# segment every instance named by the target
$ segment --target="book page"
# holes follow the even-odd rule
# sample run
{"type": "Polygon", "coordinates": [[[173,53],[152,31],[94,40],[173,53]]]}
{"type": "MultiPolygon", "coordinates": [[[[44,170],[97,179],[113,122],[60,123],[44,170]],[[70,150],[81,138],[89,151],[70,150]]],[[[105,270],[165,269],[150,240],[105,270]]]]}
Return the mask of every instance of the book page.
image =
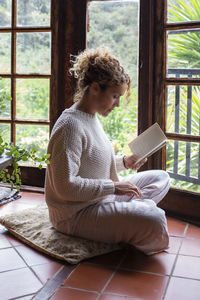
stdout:
{"type": "Polygon", "coordinates": [[[164,134],[158,123],[156,123],[150,127],[130,143],[129,142],[129,146],[131,150],[138,158],[136,164],[138,163],[145,158],[148,157],[157,151],[165,145],[167,141],[167,137],[164,134]]]}

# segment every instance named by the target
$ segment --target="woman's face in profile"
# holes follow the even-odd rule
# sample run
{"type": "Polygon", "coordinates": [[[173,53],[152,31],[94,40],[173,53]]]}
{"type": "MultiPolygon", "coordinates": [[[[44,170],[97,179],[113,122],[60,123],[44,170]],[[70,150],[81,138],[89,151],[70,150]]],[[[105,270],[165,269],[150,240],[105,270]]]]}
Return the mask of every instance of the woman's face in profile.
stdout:
{"type": "Polygon", "coordinates": [[[114,108],[119,106],[120,104],[120,98],[125,92],[127,88],[127,84],[121,84],[123,85],[118,85],[107,87],[105,91],[102,91],[100,87],[99,90],[97,94],[96,95],[95,100],[96,112],[100,114],[101,115],[106,117],[114,108]]]}

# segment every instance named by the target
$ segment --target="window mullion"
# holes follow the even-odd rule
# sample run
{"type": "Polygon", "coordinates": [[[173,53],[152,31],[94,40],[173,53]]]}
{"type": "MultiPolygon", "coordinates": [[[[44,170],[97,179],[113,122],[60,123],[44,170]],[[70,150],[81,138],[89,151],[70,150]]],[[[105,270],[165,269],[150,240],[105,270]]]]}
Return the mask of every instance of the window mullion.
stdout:
{"type": "Polygon", "coordinates": [[[13,29],[15,26],[16,28],[16,8],[17,10],[16,4],[16,0],[12,0],[12,9],[11,28],[11,95],[12,99],[11,104],[11,140],[15,145],[16,139],[16,130],[14,121],[16,116],[16,80],[13,76],[16,72],[16,33],[13,29]]]}

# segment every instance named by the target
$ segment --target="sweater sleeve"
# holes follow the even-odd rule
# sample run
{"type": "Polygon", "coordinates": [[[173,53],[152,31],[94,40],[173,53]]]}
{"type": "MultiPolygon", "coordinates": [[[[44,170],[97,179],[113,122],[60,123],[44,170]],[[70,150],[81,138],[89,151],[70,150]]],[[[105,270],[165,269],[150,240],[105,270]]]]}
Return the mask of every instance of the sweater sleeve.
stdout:
{"type": "Polygon", "coordinates": [[[104,196],[111,194],[114,194],[114,182],[110,179],[99,179],[83,178],[79,176],[79,170],[81,162],[81,157],[83,149],[83,146],[86,141],[83,133],[77,124],[69,123],[67,126],[60,128],[52,138],[50,142],[49,151],[48,151],[51,155],[50,164],[48,167],[49,176],[50,176],[53,189],[58,196],[60,200],[64,201],[68,200],[69,201],[89,201],[104,196]]]}
{"type": "Polygon", "coordinates": [[[115,156],[116,166],[117,172],[124,171],[122,170],[127,170],[124,165],[123,160],[123,156],[115,156]]]}

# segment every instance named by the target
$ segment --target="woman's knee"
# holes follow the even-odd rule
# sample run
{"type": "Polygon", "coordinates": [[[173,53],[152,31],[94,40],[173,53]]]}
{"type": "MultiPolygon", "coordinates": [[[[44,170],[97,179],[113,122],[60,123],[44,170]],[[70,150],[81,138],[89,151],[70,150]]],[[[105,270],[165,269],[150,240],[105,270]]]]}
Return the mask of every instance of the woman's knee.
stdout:
{"type": "Polygon", "coordinates": [[[137,238],[132,240],[132,244],[137,248],[147,254],[151,254],[154,252],[158,252],[163,250],[167,248],[168,246],[169,241],[169,237],[167,228],[167,224],[166,220],[165,213],[161,208],[155,207],[156,208],[152,211],[150,215],[146,216],[145,217],[141,222],[142,227],[140,233],[137,237],[137,238]]]}
{"type": "Polygon", "coordinates": [[[169,237],[166,219],[164,213],[157,216],[155,217],[151,225],[152,227],[152,233],[148,244],[146,250],[144,247],[144,252],[148,255],[150,255],[164,250],[168,248],[169,242],[169,237]]]}
{"type": "Polygon", "coordinates": [[[152,183],[147,187],[147,197],[149,192],[150,194],[150,198],[157,204],[162,200],[169,190],[170,186],[170,178],[167,172],[162,170],[156,170],[152,171],[154,174],[152,179],[152,183]]]}
{"type": "Polygon", "coordinates": [[[155,208],[152,213],[150,217],[149,218],[149,227],[150,227],[152,232],[158,234],[163,232],[164,231],[162,230],[167,228],[167,223],[164,210],[160,208],[156,207],[155,208]]]}
{"type": "Polygon", "coordinates": [[[162,182],[163,186],[164,186],[168,185],[170,181],[170,177],[168,173],[166,171],[162,170],[151,170],[152,181],[158,182],[162,182]]]}
{"type": "Polygon", "coordinates": [[[169,174],[165,171],[164,170],[160,170],[160,176],[162,177],[163,181],[167,182],[165,183],[170,183],[170,178],[169,174]]]}

